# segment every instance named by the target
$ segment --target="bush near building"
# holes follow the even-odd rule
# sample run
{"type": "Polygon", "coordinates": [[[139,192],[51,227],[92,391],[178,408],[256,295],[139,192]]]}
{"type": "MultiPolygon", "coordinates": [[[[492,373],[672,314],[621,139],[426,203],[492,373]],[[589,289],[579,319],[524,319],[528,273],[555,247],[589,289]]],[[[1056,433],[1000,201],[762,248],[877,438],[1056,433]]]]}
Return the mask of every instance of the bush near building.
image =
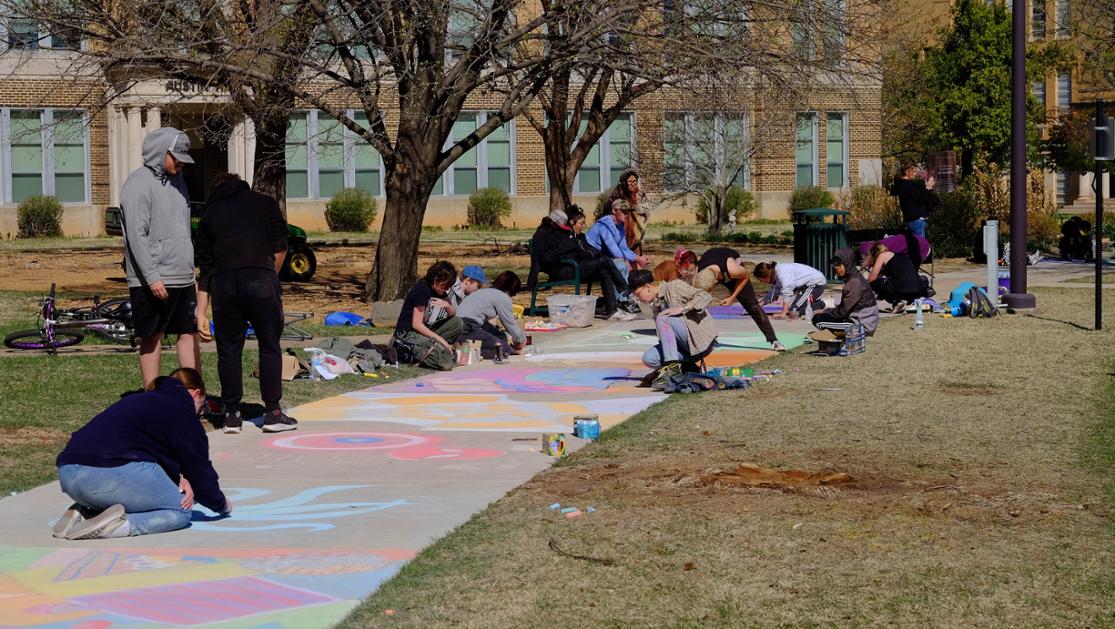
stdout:
{"type": "Polygon", "coordinates": [[[501,219],[510,216],[512,207],[510,199],[506,192],[498,188],[483,188],[477,190],[470,195],[468,209],[468,219],[470,227],[477,228],[502,228],[501,219]]]}
{"type": "Polygon", "coordinates": [[[796,189],[792,196],[789,207],[789,212],[793,212],[817,208],[832,208],[834,204],[834,199],[831,193],[823,188],[814,186],[796,189]]]}
{"type": "Polygon", "coordinates": [[[61,204],[54,196],[31,196],[19,203],[17,211],[18,236],[22,238],[45,237],[57,237],[62,236],[61,220],[63,213],[63,208],[61,204]]]}
{"type": "Polygon", "coordinates": [[[376,199],[367,191],[361,188],[345,188],[336,193],[326,204],[325,218],[331,232],[366,232],[369,226],[375,219],[377,212],[377,206],[376,199]]]}
{"type": "Polygon", "coordinates": [[[903,229],[902,217],[897,198],[890,195],[886,189],[875,185],[857,187],[842,193],[836,200],[837,209],[849,211],[849,224],[852,229],[881,229],[893,234],[903,229]]]}

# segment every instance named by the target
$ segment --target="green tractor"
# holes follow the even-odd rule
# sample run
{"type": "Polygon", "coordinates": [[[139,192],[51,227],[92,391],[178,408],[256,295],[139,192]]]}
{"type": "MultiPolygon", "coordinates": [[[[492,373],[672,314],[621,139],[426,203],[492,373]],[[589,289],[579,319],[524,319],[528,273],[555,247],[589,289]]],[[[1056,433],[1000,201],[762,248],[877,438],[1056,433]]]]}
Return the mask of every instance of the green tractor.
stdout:
{"type": "MultiPolygon", "coordinates": [[[[317,261],[314,253],[308,244],[306,231],[300,227],[287,223],[288,248],[286,256],[279,273],[280,278],[288,281],[301,282],[309,281],[316,272],[317,261]]],[[[109,235],[122,236],[123,232],[122,211],[117,207],[108,207],[105,212],[105,230],[109,235]]],[[[202,202],[190,202],[192,228],[195,234],[206,204],[202,202]]]]}

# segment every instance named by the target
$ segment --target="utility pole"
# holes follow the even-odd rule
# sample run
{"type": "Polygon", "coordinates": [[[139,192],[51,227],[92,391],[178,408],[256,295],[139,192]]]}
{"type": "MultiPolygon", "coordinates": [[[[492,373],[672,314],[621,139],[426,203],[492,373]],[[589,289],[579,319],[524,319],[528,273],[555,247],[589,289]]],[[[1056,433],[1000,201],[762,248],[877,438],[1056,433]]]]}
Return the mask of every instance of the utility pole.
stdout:
{"type": "Polygon", "coordinates": [[[1010,292],[1003,298],[1008,310],[1014,312],[1036,309],[1036,298],[1027,293],[1027,201],[1026,197],[1027,175],[1026,101],[1028,85],[1025,70],[1026,54],[1026,15],[1027,3],[1015,0],[1012,7],[1012,75],[1011,128],[1012,139],[1010,185],[1011,218],[1010,227],[1010,292]]]}

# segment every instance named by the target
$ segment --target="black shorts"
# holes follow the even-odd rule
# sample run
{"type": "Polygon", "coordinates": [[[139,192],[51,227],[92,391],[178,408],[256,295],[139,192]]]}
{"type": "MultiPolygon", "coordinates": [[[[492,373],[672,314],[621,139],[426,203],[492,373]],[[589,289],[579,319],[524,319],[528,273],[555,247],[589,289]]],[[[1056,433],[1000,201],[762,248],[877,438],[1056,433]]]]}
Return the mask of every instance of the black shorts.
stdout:
{"type": "Polygon", "coordinates": [[[196,285],[183,287],[167,287],[168,298],[164,300],[157,299],[147,287],[130,287],[129,292],[134,316],[136,337],[142,339],[162,334],[184,334],[197,332],[197,323],[196,318],[197,300],[196,285]]]}

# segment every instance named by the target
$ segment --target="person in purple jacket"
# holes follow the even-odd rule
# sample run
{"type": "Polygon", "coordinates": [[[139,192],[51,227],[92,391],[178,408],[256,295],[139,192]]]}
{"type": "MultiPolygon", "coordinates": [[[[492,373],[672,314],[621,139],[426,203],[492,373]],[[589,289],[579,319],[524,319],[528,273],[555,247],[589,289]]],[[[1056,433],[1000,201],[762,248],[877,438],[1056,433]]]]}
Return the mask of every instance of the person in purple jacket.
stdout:
{"type": "Polygon", "coordinates": [[[68,539],[116,538],[172,531],[189,526],[194,501],[219,514],[231,514],[232,506],[219,487],[218,476],[210,461],[207,437],[199,419],[206,397],[204,384],[199,373],[192,368],[179,368],[169,375],[156,378],[147,392],[128,396],[115,403],[74,433],[56,461],[62,491],[75,502],[52,527],[53,537],[68,539]]]}

